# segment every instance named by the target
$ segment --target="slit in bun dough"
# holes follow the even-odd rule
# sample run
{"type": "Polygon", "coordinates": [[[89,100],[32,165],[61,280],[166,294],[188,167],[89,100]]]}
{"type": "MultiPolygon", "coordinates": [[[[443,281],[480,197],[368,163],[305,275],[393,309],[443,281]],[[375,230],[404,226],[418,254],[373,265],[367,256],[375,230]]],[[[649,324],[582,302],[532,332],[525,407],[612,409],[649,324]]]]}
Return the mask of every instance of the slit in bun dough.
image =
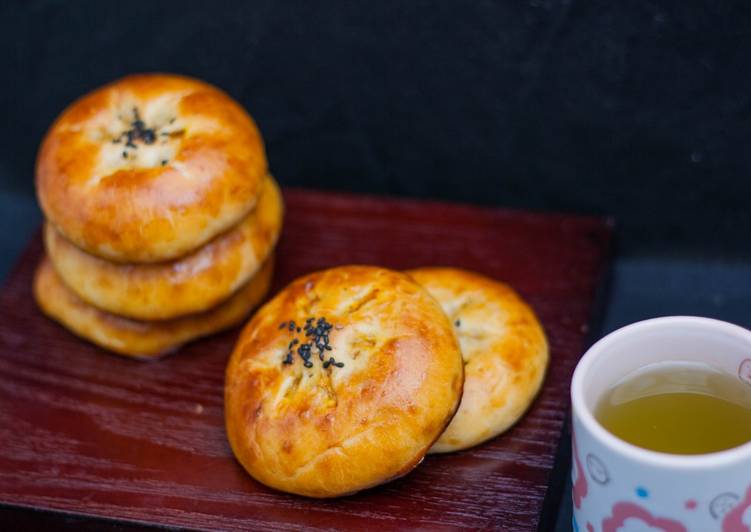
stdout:
{"type": "Polygon", "coordinates": [[[84,301],[103,310],[126,317],[144,320],[168,319],[204,311],[226,299],[256,273],[273,249],[281,228],[283,206],[280,192],[273,179],[268,177],[257,207],[235,227],[185,257],[172,261],[150,264],[130,264],[114,263],[86,253],[74,245],[57,232],[50,223],[45,225],[45,240],[48,256],[63,281],[84,301]]]}
{"type": "Polygon", "coordinates": [[[122,355],[147,358],[160,356],[175,350],[186,342],[224,330],[241,322],[250,311],[261,302],[269,288],[273,271],[273,256],[271,256],[252,279],[227,300],[216,307],[205,312],[171,320],[155,321],[137,321],[102,311],[82,301],[62,281],[46,257],[38,268],[34,280],[34,297],[44,313],[67,328],[75,334],[104,348],[122,355]]]}
{"type": "Polygon", "coordinates": [[[241,334],[227,368],[225,390],[225,414],[228,437],[237,459],[257,481],[280,490],[312,497],[333,497],[356,492],[406,474],[420,462],[453,416],[461,397],[463,374],[461,355],[451,326],[437,302],[406,275],[379,267],[345,266],[307,275],[293,282],[256,313],[241,334]]]}
{"type": "Polygon", "coordinates": [[[261,137],[253,121],[241,106],[220,90],[206,83],[182,76],[162,74],[142,74],[125,77],[87,94],[67,108],[52,125],[41,146],[36,165],[37,194],[45,215],[64,236],[89,253],[118,262],[154,262],[173,259],[186,254],[238,223],[254,207],[267,171],[267,162],[261,137]]]}
{"type": "Polygon", "coordinates": [[[531,403],[541,387],[549,358],[548,347],[544,332],[533,310],[508,286],[478,274],[452,268],[422,268],[406,272],[435,297],[453,325],[460,343],[465,365],[465,381],[463,398],[457,414],[430,452],[437,453],[456,451],[477,445],[504,432],[520,418],[531,403]]]}

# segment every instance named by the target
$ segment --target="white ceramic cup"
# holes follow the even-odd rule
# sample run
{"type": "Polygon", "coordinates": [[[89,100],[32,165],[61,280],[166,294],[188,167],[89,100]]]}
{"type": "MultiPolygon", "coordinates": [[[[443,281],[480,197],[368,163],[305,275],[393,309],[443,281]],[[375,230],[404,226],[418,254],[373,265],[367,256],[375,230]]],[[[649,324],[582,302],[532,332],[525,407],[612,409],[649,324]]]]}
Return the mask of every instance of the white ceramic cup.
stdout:
{"type": "Polygon", "coordinates": [[[725,322],[699,317],[666,317],[639,322],[613,332],[596,343],[583,356],[575,371],[571,387],[572,409],[572,470],[574,513],[573,531],[706,532],[751,532],[751,443],[720,452],[698,455],[676,455],[645,450],[617,438],[602,427],[594,417],[595,406],[606,391],[625,376],[649,364],[670,361],[703,362],[734,375],[751,387],[751,331],[725,322]]]}

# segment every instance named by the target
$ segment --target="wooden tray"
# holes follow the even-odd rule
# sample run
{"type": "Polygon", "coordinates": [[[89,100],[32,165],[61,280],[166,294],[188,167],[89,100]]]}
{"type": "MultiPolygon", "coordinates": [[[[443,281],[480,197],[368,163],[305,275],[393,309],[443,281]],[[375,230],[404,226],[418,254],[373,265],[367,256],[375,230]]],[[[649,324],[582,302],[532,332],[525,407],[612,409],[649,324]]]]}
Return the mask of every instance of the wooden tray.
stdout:
{"type": "Polygon", "coordinates": [[[554,490],[546,495],[569,402],[568,386],[575,363],[584,349],[596,291],[607,265],[611,226],[603,219],[485,209],[435,203],[365,197],[286,189],[287,218],[279,249],[274,291],[305,272],[346,263],[378,264],[399,269],[428,265],[451,265],[469,268],[508,282],[527,298],[539,314],[550,339],[552,359],[544,387],[529,413],[508,433],[471,451],[427,458],[413,473],[392,483],[347,498],[324,501],[278,493],[254,482],[233,458],[223,430],[223,372],[238,330],[193,343],[162,361],[142,362],[116,357],[82,341],[40,314],[33,301],[30,288],[33,271],[43,250],[39,236],[32,241],[10,277],[0,298],[0,506],[0,524],[54,523],[55,527],[117,528],[147,524],[195,528],[250,529],[350,529],[481,528],[527,530],[552,526],[539,520],[544,506],[555,507],[561,495],[554,490]]]}

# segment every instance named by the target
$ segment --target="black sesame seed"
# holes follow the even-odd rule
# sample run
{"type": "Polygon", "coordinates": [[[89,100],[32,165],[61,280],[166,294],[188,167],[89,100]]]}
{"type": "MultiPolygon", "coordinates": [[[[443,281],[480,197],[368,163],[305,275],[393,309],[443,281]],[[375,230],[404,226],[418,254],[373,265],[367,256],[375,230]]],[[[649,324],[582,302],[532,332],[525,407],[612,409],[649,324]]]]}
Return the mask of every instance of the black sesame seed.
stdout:
{"type": "Polygon", "coordinates": [[[161,161],[161,165],[164,166],[168,163],[168,160],[165,159],[161,161]]]}
{"type": "Polygon", "coordinates": [[[309,361],[305,361],[304,364],[305,367],[307,368],[311,368],[313,365],[313,363],[309,361]]]}
{"type": "Polygon", "coordinates": [[[125,158],[127,158],[127,152],[125,151],[122,152],[122,157],[125,158]]]}
{"type": "Polygon", "coordinates": [[[342,362],[335,362],[334,365],[339,368],[344,367],[344,363],[342,362]]]}
{"type": "Polygon", "coordinates": [[[328,360],[324,362],[322,367],[325,369],[327,369],[330,365],[331,364],[330,360],[328,360]]]}
{"type": "Polygon", "coordinates": [[[287,327],[287,322],[285,321],[286,322],[282,322],[278,328],[279,330],[283,329],[287,327]]]}
{"type": "Polygon", "coordinates": [[[457,319],[454,324],[456,327],[460,327],[461,325],[461,321],[457,319]]]}
{"type": "Polygon", "coordinates": [[[309,360],[311,356],[311,352],[310,345],[308,344],[303,344],[297,349],[298,354],[303,360],[307,361],[309,360]]]}

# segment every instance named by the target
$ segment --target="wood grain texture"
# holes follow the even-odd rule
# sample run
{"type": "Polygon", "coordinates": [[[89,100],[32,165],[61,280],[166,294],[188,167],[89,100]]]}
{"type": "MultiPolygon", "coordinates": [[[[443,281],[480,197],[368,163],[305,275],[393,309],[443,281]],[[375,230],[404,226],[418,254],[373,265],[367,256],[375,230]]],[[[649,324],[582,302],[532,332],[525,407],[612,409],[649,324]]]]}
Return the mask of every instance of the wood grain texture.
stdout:
{"type": "Polygon", "coordinates": [[[408,477],[350,497],[330,501],[310,500],[273,491],[254,482],[233,458],[224,433],[222,394],[224,369],[238,330],[196,342],[163,361],[141,362],[119,358],[81,341],[41,315],[31,299],[31,277],[42,250],[40,238],[33,240],[9,279],[0,298],[0,501],[6,514],[14,506],[106,517],[132,522],[194,528],[249,529],[352,529],[479,528],[530,530],[537,526],[568,404],[568,386],[575,363],[583,350],[595,291],[606,266],[611,227],[602,219],[484,209],[436,203],[374,198],[298,190],[286,190],[287,219],[279,247],[274,291],[305,272],[346,263],[376,264],[401,269],[437,264],[466,267],[510,283],[530,302],[541,318],[551,344],[551,364],[542,392],[527,415],[507,433],[473,450],[428,458],[408,477]]]}

